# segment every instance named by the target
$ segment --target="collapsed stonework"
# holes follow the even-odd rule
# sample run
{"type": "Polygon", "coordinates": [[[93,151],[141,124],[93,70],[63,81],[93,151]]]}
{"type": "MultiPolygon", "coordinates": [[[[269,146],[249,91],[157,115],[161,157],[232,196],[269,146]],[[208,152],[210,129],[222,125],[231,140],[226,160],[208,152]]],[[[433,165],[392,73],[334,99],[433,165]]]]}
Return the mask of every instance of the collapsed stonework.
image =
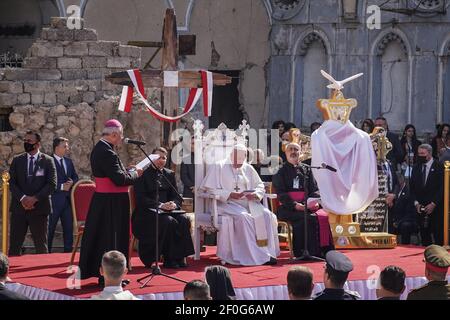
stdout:
{"type": "MultiPolygon", "coordinates": [[[[97,39],[97,32],[93,29],[84,28],[82,19],[80,29],[68,29],[67,18],[51,18],[50,28],[43,28],[40,37],[30,48],[24,62],[24,68],[14,68],[0,69],[0,108],[12,108],[9,120],[13,130],[8,132],[0,132],[0,171],[7,170],[14,156],[24,151],[21,138],[27,130],[37,130],[42,136],[42,151],[51,155],[53,137],[64,136],[70,140],[71,156],[81,177],[90,177],[89,155],[92,147],[99,137],[104,122],[109,118],[116,118],[123,122],[126,136],[143,139],[153,145],[159,142],[159,122],[143,111],[143,107],[135,106],[130,114],[117,112],[117,108],[121,87],[105,81],[104,77],[110,73],[140,67],[141,57],[141,49],[133,46],[122,45],[117,41],[102,41],[97,39]]],[[[142,156],[134,146],[122,146],[119,150],[124,163],[139,160],[142,156]]]]}

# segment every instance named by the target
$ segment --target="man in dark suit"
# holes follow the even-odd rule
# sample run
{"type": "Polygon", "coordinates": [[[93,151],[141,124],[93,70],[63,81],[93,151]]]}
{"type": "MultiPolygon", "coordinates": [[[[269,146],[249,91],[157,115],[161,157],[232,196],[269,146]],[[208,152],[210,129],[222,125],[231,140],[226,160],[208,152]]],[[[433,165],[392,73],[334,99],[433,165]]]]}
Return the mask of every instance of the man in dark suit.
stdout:
{"type": "Polygon", "coordinates": [[[10,290],[6,288],[6,283],[8,279],[9,267],[9,263],[8,259],[4,254],[0,252],[0,301],[5,300],[30,300],[25,296],[10,290]]]}
{"type": "Polygon", "coordinates": [[[410,192],[409,183],[405,179],[402,174],[400,177],[400,188],[395,198],[394,205],[392,209],[393,215],[393,221],[394,227],[399,235],[401,236],[401,244],[411,244],[411,235],[417,232],[417,214],[414,205],[410,192]]]}
{"type": "Polygon", "coordinates": [[[380,164],[382,170],[386,175],[387,182],[386,197],[386,203],[388,207],[388,232],[393,234],[394,230],[393,222],[394,218],[393,208],[399,189],[399,183],[397,175],[394,167],[390,161],[386,159],[386,161],[380,164]]]}
{"type": "Polygon", "coordinates": [[[66,157],[69,147],[68,139],[61,137],[56,137],[53,142],[53,156],[57,172],[57,186],[56,191],[52,196],[52,203],[53,211],[49,218],[48,241],[48,250],[51,252],[55,230],[59,219],[61,219],[62,229],[63,227],[64,252],[71,252],[73,244],[73,217],[71,208],[70,191],[74,183],[76,183],[79,179],[74,166],[72,160],[66,157]]]}
{"type": "Polygon", "coordinates": [[[11,202],[10,243],[9,256],[16,256],[21,254],[21,249],[29,226],[31,232],[37,253],[48,253],[47,241],[48,215],[52,212],[51,200],[50,198],[56,189],[56,170],[53,158],[39,151],[41,138],[39,134],[29,130],[24,137],[24,145],[25,153],[15,157],[12,162],[9,173],[11,178],[10,185],[12,196],[11,202]]]}
{"type": "Polygon", "coordinates": [[[391,143],[393,148],[392,149],[387,155],[387,159],[390,160],[395,170],[396,172],[397,170],[397,164],[401,164],[403,162],[404,158],[404,153],[402,149],[398,135],[390,131],[389,130],[388,123],[385,117],[378,117],[375,121],[375,126],[378,127],[383,127],[386,131],[386,136],[391,143]]]}
{"type": "Polygon", "coordinates": [[[411,197],[419,217],[419,223],[420,233],[422,241],[422,245],[427,246],[432,244],[432,239],[431,234],[434,235],[435,244],[443,245],[443,212],[442,208],[443,200],[443,180],[444,170],[442,165],[436,160],[432,158],[432,147],[428,144],[421,144],[418,149],[418,162],[413,168],[410,186],[411,186],[411,197]]]}

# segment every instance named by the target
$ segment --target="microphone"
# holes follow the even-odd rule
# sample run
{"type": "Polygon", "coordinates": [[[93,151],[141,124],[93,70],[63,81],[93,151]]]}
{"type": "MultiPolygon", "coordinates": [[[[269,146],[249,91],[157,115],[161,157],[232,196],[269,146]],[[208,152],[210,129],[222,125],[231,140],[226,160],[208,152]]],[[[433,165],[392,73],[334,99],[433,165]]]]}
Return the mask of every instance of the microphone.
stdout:
{"type": "Polygon", "coordinates": [[[146,145],[146,142],[141,141],[137,140],[133,140],[128,138],[125,138],[124,141],[124,143],[128,144],[132,144],[140,146],[142,146],[146,145]]]}
{"type": "Polygon", "coordinates": [[[330,166],[325,163],[322,163],[321,166],[322,168],[327,169],[333,172],[334,172],[338,171],[334,168],[330,166]]]}

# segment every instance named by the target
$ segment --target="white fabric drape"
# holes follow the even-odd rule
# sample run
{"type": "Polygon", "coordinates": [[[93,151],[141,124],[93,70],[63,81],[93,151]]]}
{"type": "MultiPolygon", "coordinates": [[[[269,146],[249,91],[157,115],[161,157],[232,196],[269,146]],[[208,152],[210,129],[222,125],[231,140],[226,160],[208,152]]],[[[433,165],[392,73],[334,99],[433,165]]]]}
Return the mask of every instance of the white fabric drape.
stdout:
{"type": "MultiPolygon", "coordinates": [[[[288,300],[287,285],[276,285],[274,286],[266,286],[246,288],[235,288],[237,300],[288,300]]],[[[31,299],[36,300],[78,300],[78,298],[39,288],[29,286],[18,283],[8,283],[6,288],[25,295],[31,299]]],[[[356,280],[347,282],[346,288],[353,291],[357,291],[361,296],[363,300],[376,300],[376,291],[373,281],[369,280],[356,280]]],[[[135,296],[144,300],[183,300],[183,291],[178,292],[152,293],[141,295],[135,296]]],[[[423,285],[428,281],[423,277],[406,277],[406,290],[400,299],[405,300],[409,292],[413,289],[423,285]]],[[[312,294],[320,292],[324,289],[323,283],[316,283],[312,294]]],[[[446,278],[450,282],[450,275],[446,278]]]]}
{"type": "Polygon", "coordinates": [[[356,127],[349,121],[344,125],[337,121],[327,119],[320,128],[311,135],[312,149],[312,166],[320,166],[324,163],[337,169],[337,173],[326,170],[312,170],[320,191],[322,204],[326,211],[341,215],[350,214],[362,211],[374,200],[378,197],[378,178],[376,156],[369,135],[356,127]]]}

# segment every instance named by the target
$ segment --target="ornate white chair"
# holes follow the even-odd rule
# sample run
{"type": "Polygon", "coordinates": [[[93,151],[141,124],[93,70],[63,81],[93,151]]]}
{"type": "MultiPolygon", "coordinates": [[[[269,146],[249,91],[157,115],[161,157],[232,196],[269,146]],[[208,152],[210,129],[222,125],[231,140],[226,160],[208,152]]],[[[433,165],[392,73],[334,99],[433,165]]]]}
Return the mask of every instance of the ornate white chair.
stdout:
{"type": "MultiPolygon", "coordinates": [[[[247,138],[249,126],[244,119],[236,131],[228,129],[224,123],[220,124],[217,129],[209,130],[203,135],[203,125],[200,120],[196,120],[193,125],[195,142],[195,150],[194,154],[195,164],[195,209],[194,236],[195,260],[200,259],[201,239],[202,231],[215,232],[220,232],[221,224],[221,217],[218,213],[217,208],[217,202],[218,196],[199,189],[200,186],[207,172],[210,167],[227,158],[235,145],[240,144],[247,145],[247,138]]],[[[268,208],[267,194],[262,203],[268,208]]]]}

